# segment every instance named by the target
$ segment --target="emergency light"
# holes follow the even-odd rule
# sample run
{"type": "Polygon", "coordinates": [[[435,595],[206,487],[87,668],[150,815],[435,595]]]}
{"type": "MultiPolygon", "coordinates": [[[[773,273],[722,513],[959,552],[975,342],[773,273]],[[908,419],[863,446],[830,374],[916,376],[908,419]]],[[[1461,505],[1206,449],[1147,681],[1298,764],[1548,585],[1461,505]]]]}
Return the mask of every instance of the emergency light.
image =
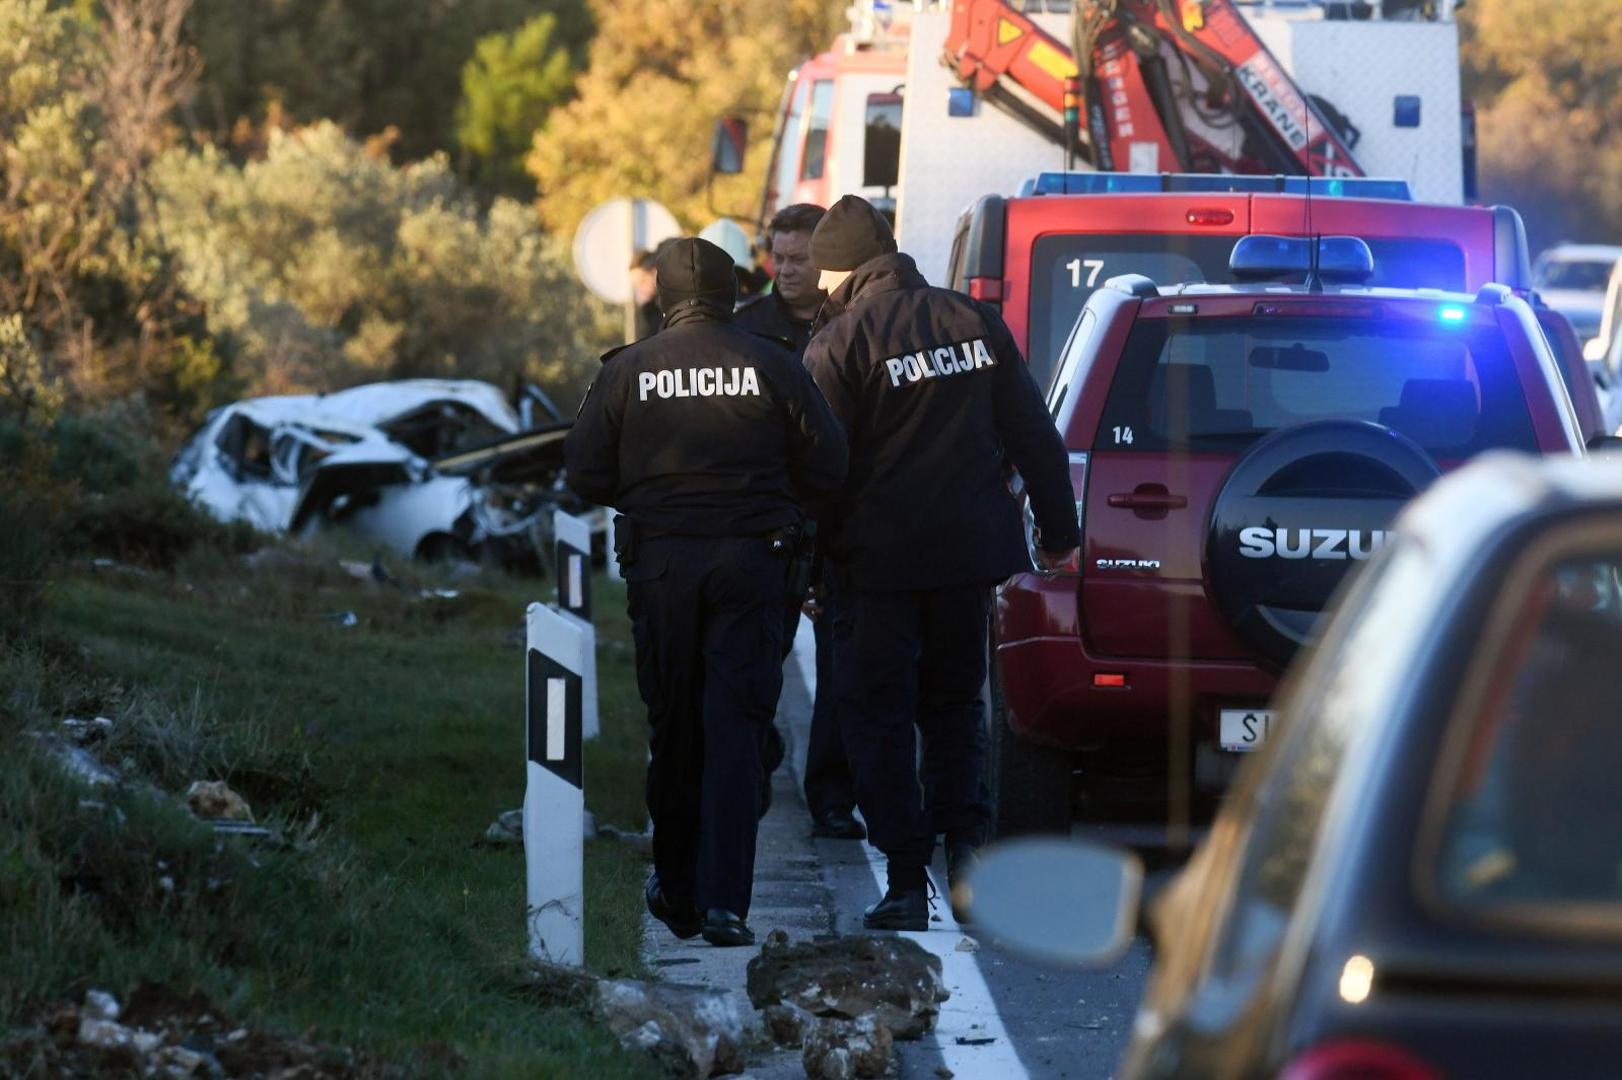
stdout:
{"type": "Polygon", "coordinates": [[[1361,282],[1373,274],[1373,258],[1368,245],[1359,238],[1350,236],[1294,237],[1267,235],[1252,235],[1240,238],[1234,245],[1229,262],[1230,271],[1240,280],[1266,280],[1281,277],[1316,274],[1322,281],[1361,282]]]}
{"type": "Polygon", "coordinates": [[[1309,193],[1315,197],[1380,199],[1410,202],[1414,200],[1408,181],[1401,179],[1308,177],[1304,176],[1170,173],[1044,172],[1022,184],[1020,196],[1176,193],[1275,193],[1305,195],[1309,193]]]}

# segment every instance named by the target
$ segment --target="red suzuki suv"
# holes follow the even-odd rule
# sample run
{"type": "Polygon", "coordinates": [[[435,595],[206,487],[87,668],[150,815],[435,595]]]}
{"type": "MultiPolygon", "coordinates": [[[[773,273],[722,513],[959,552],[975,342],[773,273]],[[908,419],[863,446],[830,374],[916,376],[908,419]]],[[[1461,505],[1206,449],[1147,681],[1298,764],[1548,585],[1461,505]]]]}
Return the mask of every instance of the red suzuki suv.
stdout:
{"type": "Polygon", "coordinates": [[[991,776],[999,833],[1054,829],[1068,824],[1078,771],[1085,795],[1164,798],[1169,783],[1220,789],[1241,754],[1265,741],[1277,674],[1304,641],[1346,571],[1378,548],[1397,509],[1438,475],[1488,448],[1582,455],[1585,445],[1561,373],[1530,307],[1504,286],[1486,285],[1474,294],[1319,283],[1368,276],[1369,248],[1356,239],[1251,236],[1232,246],[1234,277],[1283,276],[1305,284],[1184,285],[1163,289],[1139,275],[1110,278],[1093,291],[1059,355],[1048,404],[1067,445],[1083,536],[1080,564],[1064,574],[1018,574],[998,588],[993,629],[991,776]]]}

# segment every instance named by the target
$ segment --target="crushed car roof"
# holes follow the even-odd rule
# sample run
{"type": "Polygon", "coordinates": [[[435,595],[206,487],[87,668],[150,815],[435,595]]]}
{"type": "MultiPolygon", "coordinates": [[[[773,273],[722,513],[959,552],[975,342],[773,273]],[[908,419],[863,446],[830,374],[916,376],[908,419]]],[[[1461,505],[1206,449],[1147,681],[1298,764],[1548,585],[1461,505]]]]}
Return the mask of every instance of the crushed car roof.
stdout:
{"type": "Polygon", "coordinates": [[[521,429],[515,412],[494,385],[474,380],[445,380],[419,379],[362,385],[322,395],[284,395],[242,399],[222,409],[244,413],[261,424],[291,422],[360,434],[437,403],[460,405],[470,409],[501,430],[513,435],[521,429]]]}

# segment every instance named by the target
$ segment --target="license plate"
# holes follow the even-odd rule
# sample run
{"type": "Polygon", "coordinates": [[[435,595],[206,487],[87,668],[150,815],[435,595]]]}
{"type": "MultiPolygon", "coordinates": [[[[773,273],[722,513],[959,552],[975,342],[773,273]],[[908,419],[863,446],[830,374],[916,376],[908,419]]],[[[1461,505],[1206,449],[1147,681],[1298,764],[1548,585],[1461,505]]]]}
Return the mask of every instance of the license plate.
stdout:
{"type": "Polygon", "coordinates": [[[1275,711],[1268,709],[1222,709],[1219,715],[1219,746],[1226,751],[1246,752],[1260,748],[1268,736],[1270,727],[1275,717],[1275,711]]]}

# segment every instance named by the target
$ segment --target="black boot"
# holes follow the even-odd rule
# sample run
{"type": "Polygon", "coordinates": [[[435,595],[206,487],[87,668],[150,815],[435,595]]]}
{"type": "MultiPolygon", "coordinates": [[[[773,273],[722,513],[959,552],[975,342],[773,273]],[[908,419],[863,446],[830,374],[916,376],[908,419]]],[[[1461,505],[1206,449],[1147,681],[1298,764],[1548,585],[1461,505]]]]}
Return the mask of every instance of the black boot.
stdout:
{"type": "Polygon", "coordinates": [[[722,909],[712,909],[705,911],[702,926],[703,939],[712,945],[725,947],[754,945],[755,936],[742,917],[722,909]]]}
{"type": "Polygon", "coordinates": [[[876,904],[866,909],[863,921],[864,927],[871,930],[922,931],[929,929],[930,916],[928,879],[922,868],[899,871],[892,869],[889,878],[889,887],[884,897],[876,904]]]}
{"type": "Polygon", "coordinates": [[[645,888],[645,896],[648,912],[663,924],[679,939],[686,940],[699,935],[701,928],[699,914],[690,905],[680,906],[671,902],[664,892],[656,874],[651,874],[645,888]]]}
{"type": "Polygon", "coordinates": [[[812,836],[825,838],[855,840],[865,839],[867,834],[863,824],[855,818],[850,810],[839,810],[835,809],[813,814],[812,836]]]}
{"type": "Polygon", "coordinates": [[[968,879],[978,859],[978,843],[966,842],[947,843],[946,856],[950,906],[955,920],[962,926],[971,923],[972,892],[968,879]]]}

